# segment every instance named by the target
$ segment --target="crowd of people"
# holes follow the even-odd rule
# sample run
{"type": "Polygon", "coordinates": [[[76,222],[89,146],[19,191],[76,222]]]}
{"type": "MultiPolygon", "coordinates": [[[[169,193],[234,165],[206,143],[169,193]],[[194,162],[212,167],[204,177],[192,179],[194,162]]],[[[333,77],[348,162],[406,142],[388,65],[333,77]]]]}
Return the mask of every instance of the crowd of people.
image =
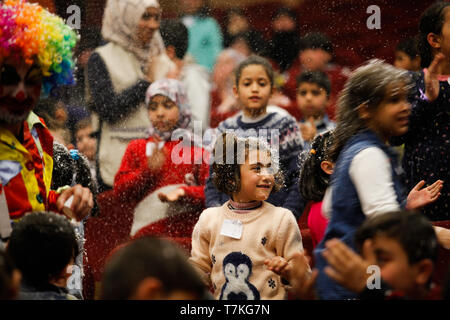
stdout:
{"type": "Polygon", "coordinates": [[[98,295],[99,299],[210,299],[231,300],[308,299],[324,300],[449,299],[449,276],[433,283],[439,250],[450,250],[450,230],[435,225],[449,220],[449,176],[450,2],[436,2],[421,14],[418,36],[401,42],[395,49],[395,65],[374,58],[353,69],[333,62],[333,43],[325,33],[314,32],[301,35],[295,10],[282,7],[272,17],[273,38],[268,42],[240,9],[229,10],[223,31],[201,0],[180,0],[182,11],[179,18],[164,19],[158,0],[106,0],[101,31],[89,39],[89,45],[77,46],[78,36],[62,19],[39,5],[22,0],[5,0],[0,8],[0,299],[49,300],[83,299],[84,230],[87,219],[94,219],[102,210],[96,197],[108,191],[116,203],[131,209],[132,222],[127,239],[108,255],[98,295]],[[299,221],[306,216],[313,252],[306,252],[299,221]],[[374,288],[368,281],[373,267],[380,269],[379,285],[374,288]]]}

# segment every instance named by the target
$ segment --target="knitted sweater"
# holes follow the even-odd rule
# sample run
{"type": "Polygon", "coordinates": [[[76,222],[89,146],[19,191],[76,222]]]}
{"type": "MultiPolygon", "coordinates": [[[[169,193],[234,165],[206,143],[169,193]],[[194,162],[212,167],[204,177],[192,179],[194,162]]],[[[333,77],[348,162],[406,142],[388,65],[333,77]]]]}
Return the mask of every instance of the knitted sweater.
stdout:
{"type": "Polygon", "coordinates": [[[301,235],[295,219],[289,210],[274,206],[266,202],[260,207],[245,213],[237,213],[229,208],[227,203],[220,207],[206,209],[201,215],[194,229],[192,237],[192,249],[190,261],[213,286],[215,298],[227,300],[240,299],[286,299],[286,291],[281,282],[280,277],[265,267],[264,261],[278,255],[289,261],[294,253],[303,250],[301,235]],[[221,235],[227,220],[238,221],[242,222],[242,233],[239,239],[221,235]]]}
{"type": "MultiPolygon", "coordinates": [[[[239,114],[220,123],[218,129],[218,136],[223,132],[232,132],[241,137],[263,137],[262,133],[267,135],[266,137],[269,144],[275,148],[279,145],[279,156],[280,168],[283,173],[285,181],[285,186],[276,193],[271,194],[267,201],[273,205],[283,207],[290,210],[294,214],[296,218],[299,218],[305,207],[305,202],[300,195],[298,185],[298,158],[299,154],[302,150],[302,138],[297,124],[294,118],[277,112],[272,112],[260,121],[250,123],[242,121],[242,114],[239,114]],[[272,132],[277,133],[272,138],[272,132]]],[[[208,178],[205,188],[206,207],[215,207],[220,206],[227,201],[229,197],[225,194],[217,191],[212,182],[211,178],[208,178]]]]}

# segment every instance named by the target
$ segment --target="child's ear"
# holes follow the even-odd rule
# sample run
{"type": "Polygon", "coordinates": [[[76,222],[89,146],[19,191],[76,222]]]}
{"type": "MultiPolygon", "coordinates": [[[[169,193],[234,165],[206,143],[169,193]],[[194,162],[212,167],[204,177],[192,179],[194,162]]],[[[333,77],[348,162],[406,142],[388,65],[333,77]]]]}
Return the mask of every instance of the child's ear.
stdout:
{"type": "Polygon", "coordinates": [[[156,278],[152,277],[148,277],[148,278],[143,279],[138,285],[134,293],[131,298],[133,300],[155,300],[160,299],[162,290],[162,283],[156,278]]]}
{"type": "Polygon", "coordinates": [[[420,70],[421,62],[421,57],[419,56],[417,56],[410,61],[412,61],[412,65],[415,71],[416,70],[420,70]]]}
{"type": "Polygon", "coordinates": [[[168,57],[172,60],[174,60],[176,57],[176,51],[174,46],[172,45],[170,45],[166,47],[166,53],[168,57]]]}
{"type": "Polygon", "coordinates": [[[357,107],[357,111],[360,119],[366,120],[370,119],[371,115],[369,110],[368,107],[368,103],[366,102],[364,102],[357,107]]]}
{"type": "Polygon", "coordinates": [[[430,46],[434,49],[440,49],[441,47],[441,40],[440,36],[435,34],[436,33],[429,33],[427,36],[427,40],[430,46]]]}
{"type": "Polygon", "coordinates": [[[422,286],[426,285],[432,275],[434,269],[434,265],[432,261],[429,259],[423,259],[415,264],[415,267],[417,271],[416,278],[416,282],[417,284],[422,286]]]}
{"type": "Polygon", "coordinates": [[[237,99],[238,97],[238,89],[235,84],[234,86],[233,84],[233,93],[235,98],[237,99]]]}
{"type": "Polygon", "coordinates": [[[329,175],[331,175],[333,173],[334,165],[332,162],[328,161],[324,160],[326,161],[322,161],[320,165],[322,170],[329,175]]]}

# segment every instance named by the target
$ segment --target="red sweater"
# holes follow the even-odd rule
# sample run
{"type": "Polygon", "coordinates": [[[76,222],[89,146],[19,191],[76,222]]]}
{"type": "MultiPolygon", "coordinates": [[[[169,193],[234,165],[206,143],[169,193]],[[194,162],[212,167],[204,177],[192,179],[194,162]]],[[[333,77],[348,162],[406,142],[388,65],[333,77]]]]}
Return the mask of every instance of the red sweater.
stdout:
{"type": "Polygon", "coordinates": [[[147,142],[152,142],[155,140],[151,136],[148,140],[141,139],[132,141],[128,146],[122,160],[120,168],[115,177],[114,184],[114,191],[121,200],[130,203],[135,207],[145,198],[160,188],[172,185],[182,184],[186,183],[185,179],[187,175],[192,175],[195,179],[197,185],[185,185],[181,187],[185,190],[187,201],[194,206],[196,212],[181,212],[175,216],[171,215],[158,220],[150,219],[149,224],[145,227],[140,229],[134,236],[137,237],[148,234],[171,237],[190,237],[194,226],[197,221],[199,215],[204,207],[204,185],[209,172],[208,158],[209,154],[202,148],[191,146],[183,147],[182,152],[188,152],[191,156],[189,164],[175,164],[171,159],[174,147],[181,143],[180,141],[169,141],[164,144],[163,151],[166,157],[164,164],[159,171],[151,171],[148,166],[145,152],[147,142]],[[199,165],[195,163],[202,161],[199,165]]]}

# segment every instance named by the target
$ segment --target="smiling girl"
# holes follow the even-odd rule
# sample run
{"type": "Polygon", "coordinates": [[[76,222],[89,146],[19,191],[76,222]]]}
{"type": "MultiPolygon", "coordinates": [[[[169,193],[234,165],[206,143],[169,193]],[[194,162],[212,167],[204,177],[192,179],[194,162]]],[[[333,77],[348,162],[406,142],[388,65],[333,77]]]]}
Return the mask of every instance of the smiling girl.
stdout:
{"type": "Polygon", "coordinates": [[[281,176],[277,169],[277,161],[267,143],[255,138],[237,139],[235,135],[225,133],[217,140],[214,157],[216,161],[212,166],[212,179],[218,190],[228,195],[229,200],[220,207],[206,209],[201,215],[192,235],[192,249],[190,261],[199,271],[207,283],[213,287],[216,299],[234,300],[286,299],[286,290],[279,275],[289,280],[288,268],[294,254],[303,251],[301,235],[295,219],[291,212],[284,208],[274,206],[266,201],[271,194],[281,189],[281,176]]]}

